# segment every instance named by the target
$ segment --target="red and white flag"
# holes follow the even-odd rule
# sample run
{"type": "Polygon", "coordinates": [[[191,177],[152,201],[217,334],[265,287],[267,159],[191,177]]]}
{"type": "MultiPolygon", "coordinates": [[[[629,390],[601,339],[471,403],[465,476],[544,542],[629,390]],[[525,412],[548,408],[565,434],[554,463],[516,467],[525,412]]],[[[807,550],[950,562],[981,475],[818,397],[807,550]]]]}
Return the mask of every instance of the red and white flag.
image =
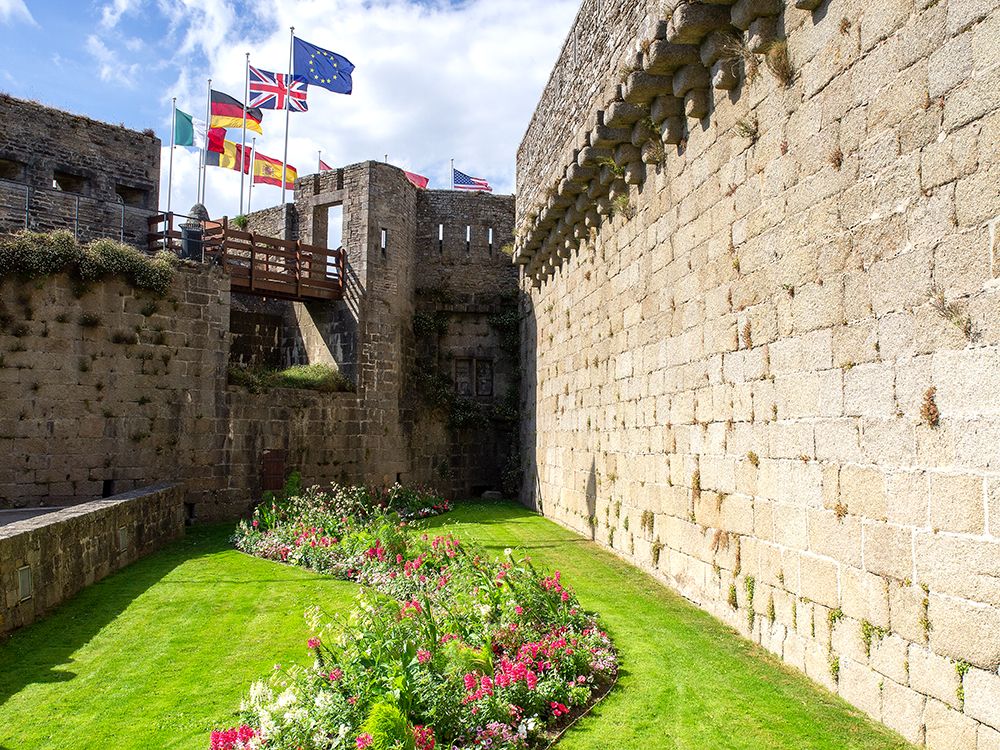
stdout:
{"type": "Polygon", "coordinates": [[[428,178],[404,170],[404,172],[409,181],[415,185],[418,189],[425,189],[429,182],[428,178]]]}

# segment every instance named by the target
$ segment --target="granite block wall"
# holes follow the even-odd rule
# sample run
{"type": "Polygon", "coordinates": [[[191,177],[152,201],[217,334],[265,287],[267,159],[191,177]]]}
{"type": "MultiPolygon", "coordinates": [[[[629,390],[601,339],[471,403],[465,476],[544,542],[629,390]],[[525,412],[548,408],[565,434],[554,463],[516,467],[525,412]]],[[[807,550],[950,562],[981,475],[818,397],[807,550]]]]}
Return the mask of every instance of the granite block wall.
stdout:
{"type": "Polygon", "coordinates": [[[936,748],[993,746],[998,738],[1000,600],[993,593],[998,541],[995,375],[1000,357],[994,227],[1000,208],[995,170],[1000,103],[993,82],[1000,68],[999,3],[950,0],[867,4],[844,1],[666,3],[587,0],[582,6],[518,155],[518,252],[525,303],[522,449],[528,478],[522,499],[555,520],[609,547],[907,738],[936,748]]]}

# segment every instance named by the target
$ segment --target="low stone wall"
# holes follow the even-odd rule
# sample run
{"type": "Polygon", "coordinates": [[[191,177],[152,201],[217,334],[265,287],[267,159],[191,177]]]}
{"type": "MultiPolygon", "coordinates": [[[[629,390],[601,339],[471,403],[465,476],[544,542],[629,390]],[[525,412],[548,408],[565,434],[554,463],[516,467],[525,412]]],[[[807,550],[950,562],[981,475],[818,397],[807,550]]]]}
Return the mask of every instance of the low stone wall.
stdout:
{"type": "Polygon", "coordinates": [[[29,624],[81,589],[184,536],[183,484],[162,483],[0,527],[0,635],[29,624]],[[29,570],[30,591],[22,592],[22,569],[29,570]]]}

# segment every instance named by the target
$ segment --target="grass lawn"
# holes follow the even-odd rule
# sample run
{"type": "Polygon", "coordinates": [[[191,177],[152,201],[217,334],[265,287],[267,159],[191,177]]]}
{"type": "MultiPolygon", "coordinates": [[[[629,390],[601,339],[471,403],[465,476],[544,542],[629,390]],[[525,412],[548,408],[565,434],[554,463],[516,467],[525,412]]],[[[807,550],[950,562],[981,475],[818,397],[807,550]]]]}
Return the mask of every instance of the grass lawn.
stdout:
{"type": "MultiPolygon", "coordinates": [[[[329,612],[349,607],[357,586],[244,556],[228,548],[229,525],[190,528],[187,538],[83,591],[48,618],[22,630],[0,645],[0,748],[207,748],[209,730],[232,725],[232,712],[252,681],[266,675],[275,663],[310,663],[302,610],[316,602],[329,612]]],[[[537,564],[560,570],[586,606],[601,613],[621,653],[623,668],[617,688],[558,745],[565,749],[782,748],[889,750],[912,747],[840,700],[779,663],[626,563],[559,527],[514,505],[467,505],[428,524],[446,526],[493,549],[522,546],[537,564]]]]}

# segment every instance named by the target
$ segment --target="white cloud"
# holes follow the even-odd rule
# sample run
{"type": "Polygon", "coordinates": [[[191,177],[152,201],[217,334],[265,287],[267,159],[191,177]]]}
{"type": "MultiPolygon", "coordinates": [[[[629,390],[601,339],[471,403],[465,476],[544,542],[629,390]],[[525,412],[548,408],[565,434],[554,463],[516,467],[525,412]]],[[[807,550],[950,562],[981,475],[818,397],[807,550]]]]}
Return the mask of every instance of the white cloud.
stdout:
{"type": "Polygon", "coordinates": [[[141,6],[143,0],[113,0],[113,2],[102,7],[102,25],[109,28],[114,27],[119,21],[122,15],[134,12],[141,6]]]}
{"type": "Polygon", "coordinates": [[[137,81],[137,75],[140,67],[138,63],[127,65],[121,62],[117,54],[106,46],[103,42],[93,35],[87,37],[86,50],[97,60],[100,78],[105,81],[119,83],[129,88],[135,88],[137,81]]]}
{"type": "Polygon", "coordinates": [[[37,26],[37,24],[25,4],[24,0],[0,0],[0,21],[12,26],[15,22],[20,21],[37,26]]]}
{"type": "MultiPolygon", "coordinates": [[[[222,0],[208,0],[198,6],[187,0],[159,0],[161,7],[171,10],[180,58],[198,51],[206,55],[214,87],[236,96],[243,91],[245,52],[251,51],[251,63],[268,70],[284,71],[288,63],[290,26],[296,27],[296,36],[346,56],[355,64],[353,95],[343,96],[310,86],[308,114],[292,114],[288,159],[303,175],[315,169],[317,150],[322,149],[324,161],[335,166],[388,156],[391,163],[431,177],[431,187],[450,187],[450,158],[464,172],[490,180],[495,192],[513,192],[516,151],[578,8],[578,0],[504,0],[472,0],[456,7],[445,3],[421,4],[399,0],[260,0],[237,14],[222,0]],[[239,26],[247,16],[255,19],[254,27],[239,26]]],[[[205,80],[188,67],[177,79],[178,106],[204,111],[205,80]]],[[[208,184],[208,206],[212,216],[238,211],[239,195],[220,176],[212,175],[208,184]]],[[[280,158],[284,144],[284,113],[266,113],[264,121],[265,136],[257,141],[262,152],[280,158]]],[[[278,189],[270,204],[281,200],[278,189]]]]}

